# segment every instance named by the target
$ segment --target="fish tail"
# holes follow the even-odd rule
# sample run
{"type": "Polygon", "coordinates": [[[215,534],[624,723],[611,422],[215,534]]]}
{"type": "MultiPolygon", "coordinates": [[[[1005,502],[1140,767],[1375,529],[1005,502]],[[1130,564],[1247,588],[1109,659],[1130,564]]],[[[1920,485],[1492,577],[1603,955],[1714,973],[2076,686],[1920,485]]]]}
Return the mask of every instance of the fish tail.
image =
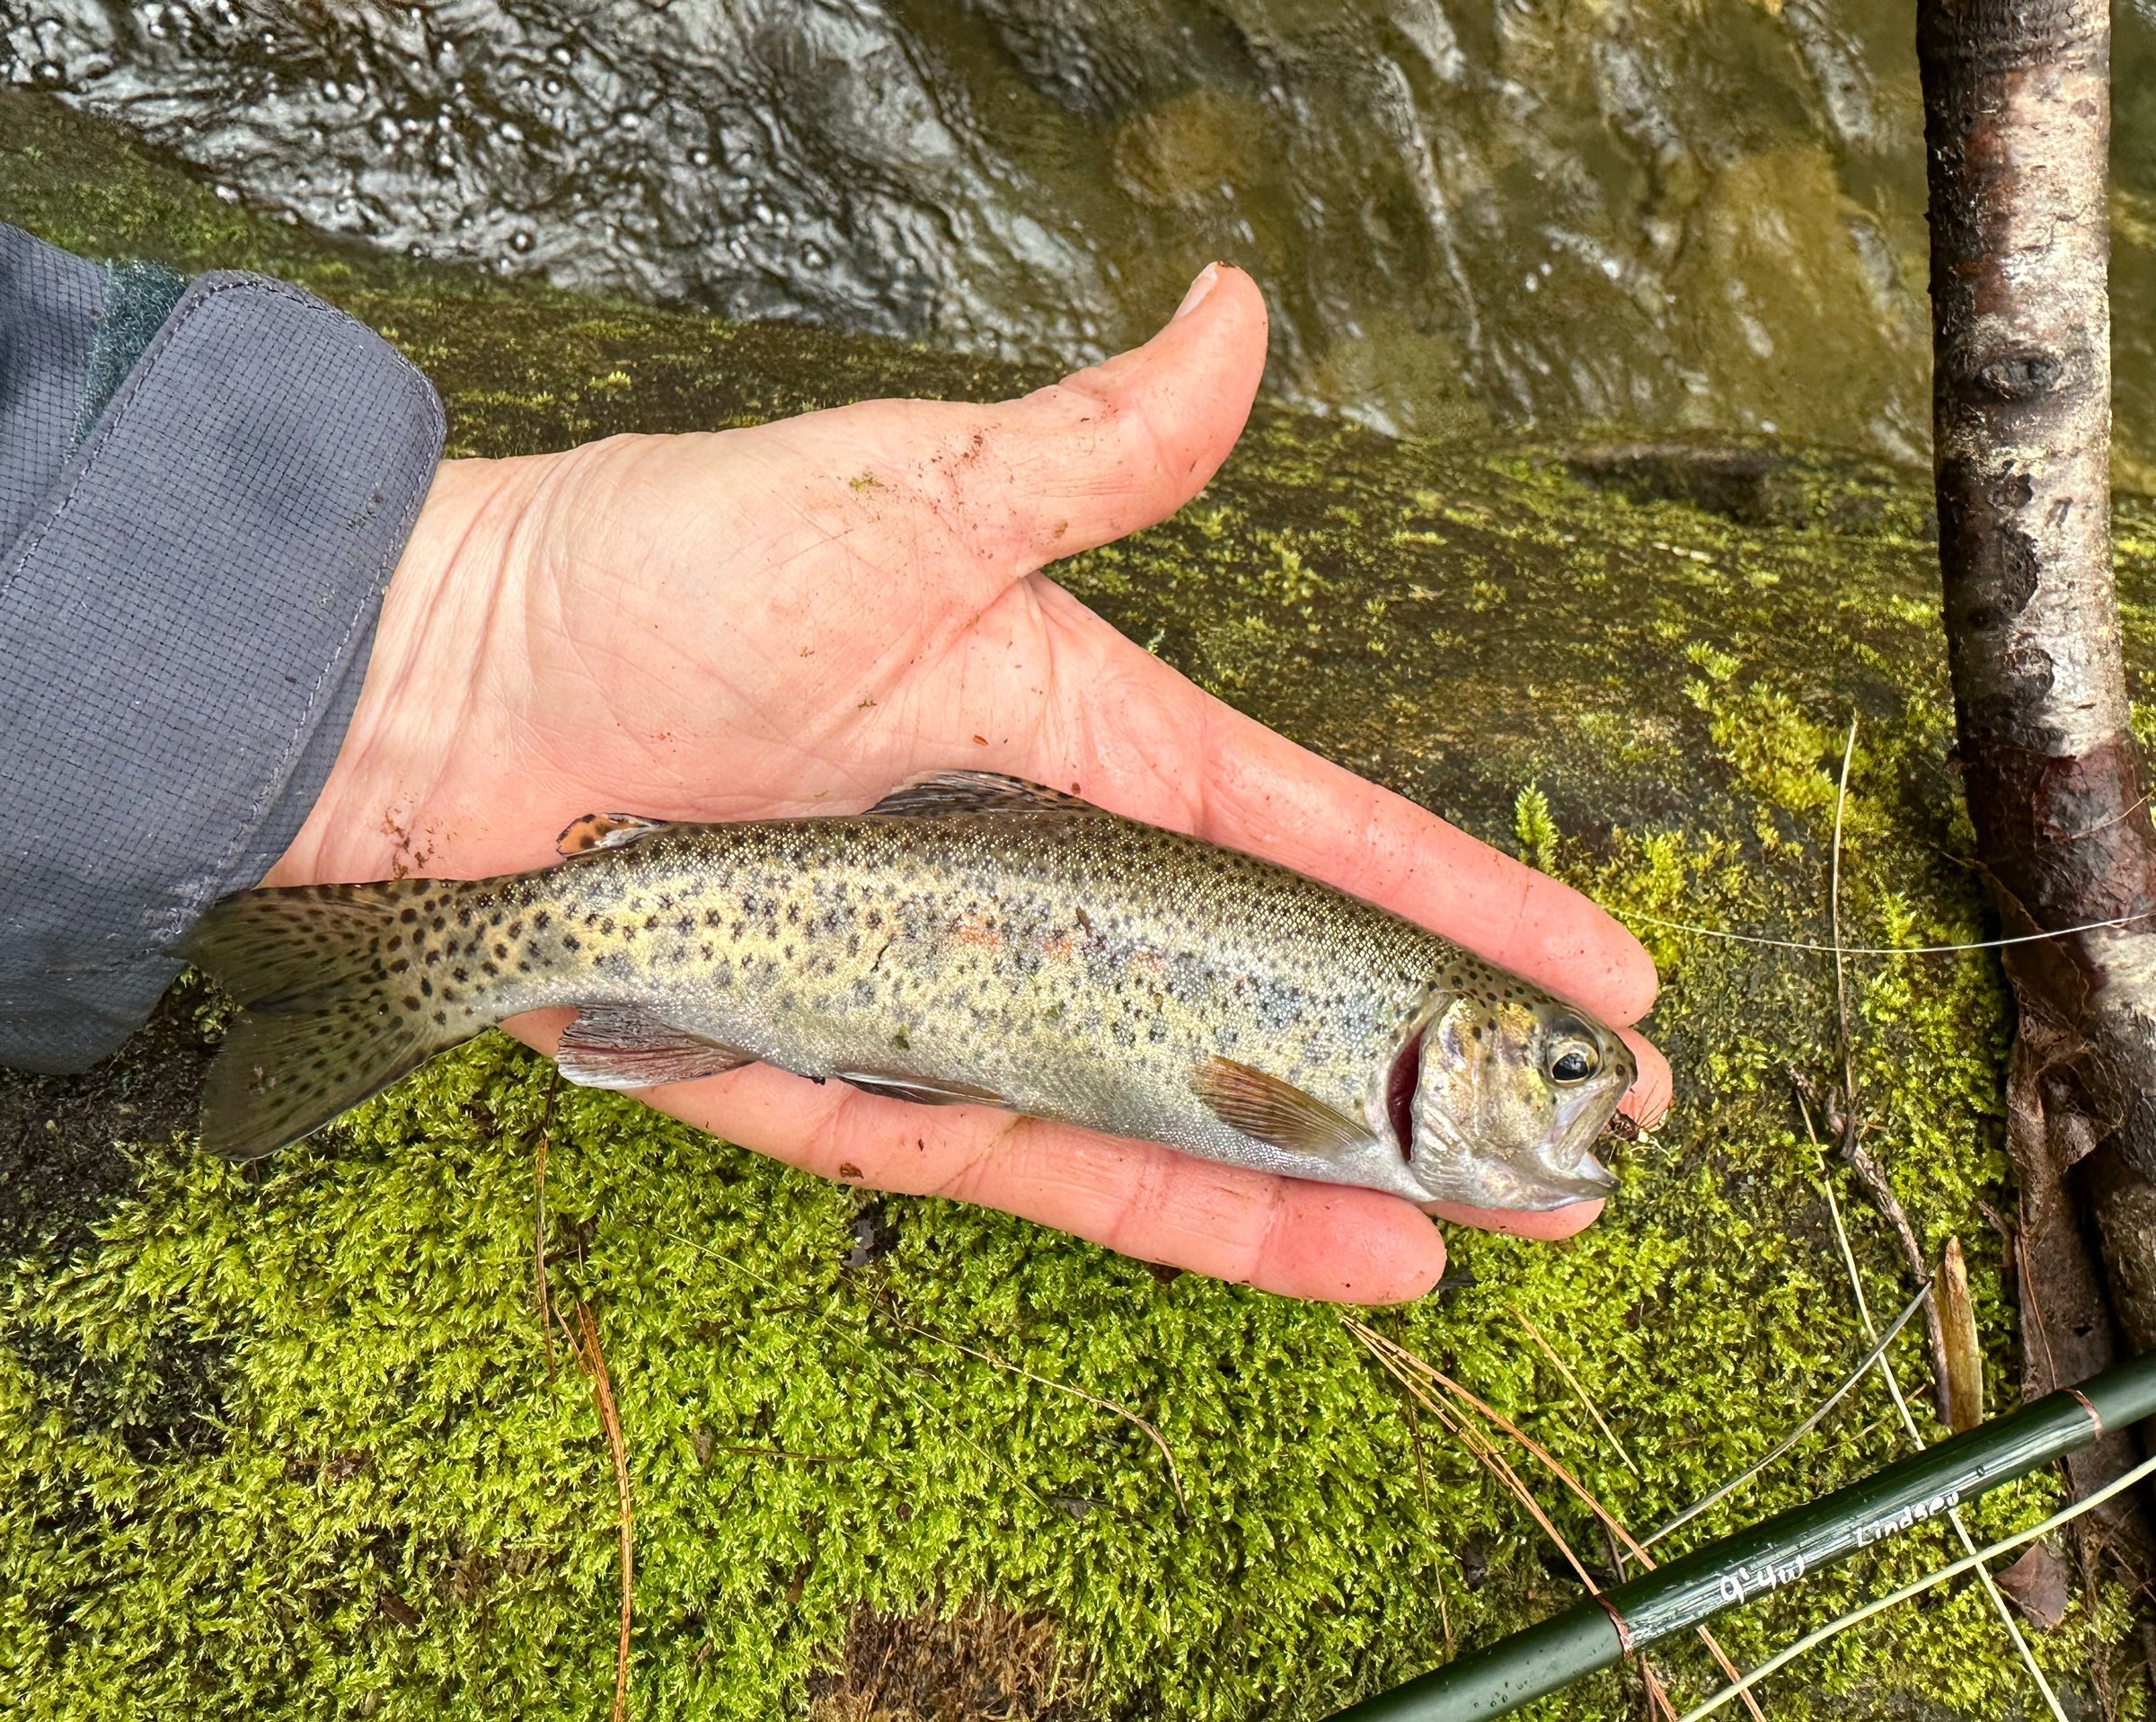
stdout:
{"type": "Polygon", "coordinates": [[[247,891],[216,902],[182,942],[181,954],[211,974],[242,1007],[212,1064],[204,1092],[200,1132],[206,1146],[234,1160],[252,1160],[307,1135],[485,1025],[468,1007],[442,1022],[407,981],[417,943],[416,920],[403,917],[422,900],[455,889],[435,880],[412,880],[247,891]]]}

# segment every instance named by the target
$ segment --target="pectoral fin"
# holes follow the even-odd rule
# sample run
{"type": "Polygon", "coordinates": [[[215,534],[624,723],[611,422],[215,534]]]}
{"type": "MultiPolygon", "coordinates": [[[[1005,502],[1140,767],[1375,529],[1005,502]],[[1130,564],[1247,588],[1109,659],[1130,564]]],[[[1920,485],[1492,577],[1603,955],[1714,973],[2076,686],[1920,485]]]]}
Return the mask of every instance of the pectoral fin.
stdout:
{"type": "Polygon", "coordinates": [[[882,1097],[931,1105],[982,1104],[1010,1109],[1010,1102],[1003,1096],[987,1089],[956,1082],[931,1082],[914,1076],[879,1073],[835,1072],[837,1078],[864,1091],[882,1097]]]}
{"type": "Polygon", "coordinates": [[[554,1056],[562,1076],[581,1086],[618,1090],[638,1089],[719,1074],[756,1061],[759,1055],[684,1032],[637,1006],[596,1005],[583,1007],[563,1037],[554,1056]]]}
{"type": "Polygon", "coordinates": [[[1296,1087],[1235,1061],[1215,1055],[1201,1064],[1192,1077],[1192,1089],[1216,1117],[1231,1127],[1286,1152],[1330,1158],[1368,1144],[1373,1139],[1366,1126],[1296,1087]]]}

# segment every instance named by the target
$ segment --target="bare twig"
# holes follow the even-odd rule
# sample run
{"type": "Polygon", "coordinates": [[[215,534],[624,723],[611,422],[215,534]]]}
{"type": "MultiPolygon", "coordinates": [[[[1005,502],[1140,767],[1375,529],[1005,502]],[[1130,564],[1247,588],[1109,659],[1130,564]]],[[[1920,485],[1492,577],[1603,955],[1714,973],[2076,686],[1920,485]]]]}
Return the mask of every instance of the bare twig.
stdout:
{"type": "MultiPolygon", "coordinates": [[[[1861,1102],[1854,1070],[1853,1047],[1840,909],[1841,861],[1848,784],[1858,725],[1858,718],[1852,711],[1839,775],[1830,859],[1829,908],[1834,961],[1838,1046],[1846,1113],[1839,1131],[1841,1152],[1897,1235],[1913,1281],[1919,1285],[1928,1285],[1933,1277],[1907,1217],[1879,1162],[1861,1143],[1861,1102]]],[[[1949,1372],[1945,1334],[1936,1304],[1927,1304],[1925,1317],[1940,1417],[1950,1425],[1949,1372]]]]}
{"type": "Polygon", "coordinates": [[[592,1377],[594,1394],[608,1441],[615,1475],[619,1507],[620,1619],[613,1715],[614,1722],[626,1722],[633,1599],[633,1532],[631,1491],[624,1438],[596,1326],[588,1305],[579,1301],[576,1307],[580,1336],[579,1356],[592,1377]]]}
{"type": "Polygon", "coordinates": [[[762,1457],[815,1464],[823,1463],[851,1463],[859,1461],[865,1456],[824,1453],[805,1453],[757,1445],[726,1444],[715,1450],[738,1455],[762,1457]]]}
{"type": "Polygon", "coordinates": [[[1597,1407],[1533,1320],[1515,1306],[1508,1306],[1511,1312],[1521,1322],[1570,1389],[1576,1398],[1588,1412],[1604,1435],[1628,1468],[1637,1476],[1641,1475],[1640,1469],[1611,1428],[1597,1407]]]}

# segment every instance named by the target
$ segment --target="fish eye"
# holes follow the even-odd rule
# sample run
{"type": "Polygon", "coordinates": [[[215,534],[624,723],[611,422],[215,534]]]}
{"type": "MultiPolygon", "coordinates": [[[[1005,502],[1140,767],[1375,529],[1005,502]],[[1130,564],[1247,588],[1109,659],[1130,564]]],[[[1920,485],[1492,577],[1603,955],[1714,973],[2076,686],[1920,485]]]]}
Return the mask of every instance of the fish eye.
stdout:
{"type": "Polygon", "coordinates": [[[1550,1064],[1548,1073],[1553,1082],[1568,1085],[1584,1082],[1594,1074],[1598,1066],[1598,1060],[1589,1050],[1577,1046],[1564,1047],[1550,1064]]]}

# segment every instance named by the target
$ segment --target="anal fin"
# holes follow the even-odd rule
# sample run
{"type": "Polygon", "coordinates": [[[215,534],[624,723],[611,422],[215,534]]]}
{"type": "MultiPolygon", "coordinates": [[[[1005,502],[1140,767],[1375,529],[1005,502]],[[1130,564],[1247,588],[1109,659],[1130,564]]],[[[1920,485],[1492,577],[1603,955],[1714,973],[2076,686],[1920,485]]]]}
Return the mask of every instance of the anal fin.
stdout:
{"type": "Polygon", "coordinates": [[[1297,1087],[1233,1060],[1215,1055],[1201,1064],[1192,1076],[1192,1090],[1213,1114],[1230,1127],[1286,1152],[1330,1159],[1371,1144],[1373,1137],[1368,1126],[1297,1087]]]}
{"type": "Polygon", "coordinates": [[[685,1032],[637,1005],[589,1005],[583,1007],[561,1040],[554,1057],[563,1077],[581,1086],[616,1090],[638,1089],[719,1074],[756,1061],[760,1055],[685,1032]]]}

